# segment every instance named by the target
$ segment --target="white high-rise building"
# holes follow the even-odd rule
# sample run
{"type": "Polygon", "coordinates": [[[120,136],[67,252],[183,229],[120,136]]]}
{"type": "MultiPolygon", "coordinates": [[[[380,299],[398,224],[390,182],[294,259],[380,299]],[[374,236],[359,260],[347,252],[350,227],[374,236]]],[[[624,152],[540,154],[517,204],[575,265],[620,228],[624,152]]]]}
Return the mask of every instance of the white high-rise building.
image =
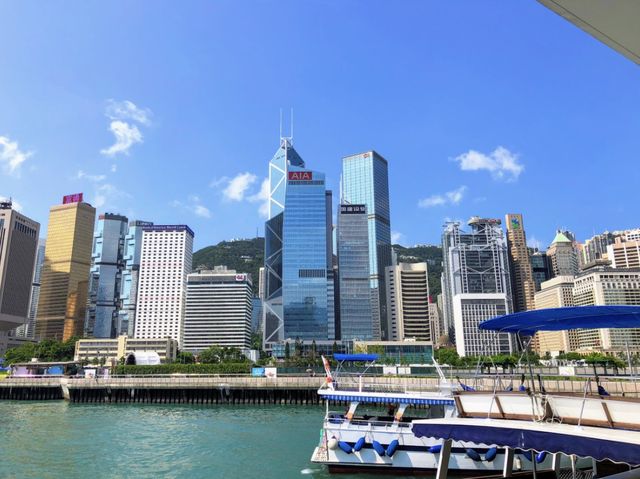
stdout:
{"type": "Polygon", "coordinates": [[[189,274],[187,278],[187,293],[182,348],[187,351],[197,353],[215,345],[223,347],[235,347],[243,349],[249,349],[251,344],[251,327],[253,302],[252,283],[250,276],[246,274],[237,274],[235,270],[229,270],[218,266],[215,270],[189,274]]]}
{"type": "Polygon", "coordinates": [[[385,278],[386,284],[388,324],[390,325],[391,339],[398,340],[413,339],[423,341],[431,341],[429,301],[429,294],[427,270],[427,263],[400,263],[395,266],[385,267],[385,278]]]}
{"type": "Polygon", "coordinates": [[[136,312],[136,319],[134,337],[141,339],[153,339],[170,337],[182,344],[187,275],[192,271],[193,232],[187,225],[156,225],[143,227],[142,242],[136,312]]]}
{"type": "Polygon", "coordinates": [[[442,282],[444,301],[445,327],[454,334],[457,351],[460,356],[477,355],[509,354],[514,351],[513,339],[507,334],[479,330],[478,326],[482,321],[512,312],[511,282],[507,252],[507,243],[499,219],[489,219],[472,217],[468,223],[472,230],[468,232],[463,231],[459,222],[446,223],[443,238],[443,271],[442,282]]]}

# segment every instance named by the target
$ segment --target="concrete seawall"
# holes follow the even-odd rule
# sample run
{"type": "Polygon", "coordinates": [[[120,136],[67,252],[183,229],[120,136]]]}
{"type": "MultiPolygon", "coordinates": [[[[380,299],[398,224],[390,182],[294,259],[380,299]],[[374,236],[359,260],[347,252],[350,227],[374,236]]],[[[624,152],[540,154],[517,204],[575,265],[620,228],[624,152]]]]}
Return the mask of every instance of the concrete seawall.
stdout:
{"type": "MultiPolygon", "coordinates": [[[[260,378],[245,376],[221,376],[215,375],[203,376],[174,375],[170,376],[116,376],[108,378],[86,378],[46,377],[28,378],[10,377],[0,381],[0,400],[40,400],[65,399],[75,403],[186,403],[209,404],[319,404],[317,390],[324,382],[324,377],[292,377],[260,378]]],[[[361,383],[365,391],[435,391],[438,386],[438,378],[416,377],[365,377],[361,383]]],[[[602,380],[601,385],[614,396],[640,397],[640,387],[633,381],[602,380]]],[[[566,392],[583,393],[585,380],[555,379],[544,379],[544,387],[549,392],[566,392]]],[[[465,379],[466,383],[480,390],[494,390],[494,378],[480,378],[473,380],[465,379]]],[[[508,383],[502,377],[498,390],[504,390],[508,383]]],[[[518,380],[514,386],[520,385],[518,380]]]]}

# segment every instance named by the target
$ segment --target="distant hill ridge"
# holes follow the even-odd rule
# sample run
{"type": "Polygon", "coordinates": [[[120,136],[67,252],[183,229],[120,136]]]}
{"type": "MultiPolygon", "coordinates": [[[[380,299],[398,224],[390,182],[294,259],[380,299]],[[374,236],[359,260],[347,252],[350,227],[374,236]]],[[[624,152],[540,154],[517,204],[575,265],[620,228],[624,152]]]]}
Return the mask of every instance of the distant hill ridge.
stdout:
{"type": "MultiPolygon", "coordinates": [[[[245,239],[229,241],[223,241],[217,244],[200,249],[193,254],[193,269],[211,269],[218,265],[225,265],[230,269],[234,269],[239,273],[250,273],[254,284],[254,290],[257,294],[259,268],[263,266],[264,260],[264,237],[257,237],[252,239],[245,239]]],[[[397,254],[399,262],[405,262],[412,263],[425,261],[428,265],[428,273],[430,292],[435,301],[435,296],[441,292],[440,279],[442,271],[442,250],[439,246],[429,245],[410,247],[405,247],[397,244],[392,246],[397,254]]]]}

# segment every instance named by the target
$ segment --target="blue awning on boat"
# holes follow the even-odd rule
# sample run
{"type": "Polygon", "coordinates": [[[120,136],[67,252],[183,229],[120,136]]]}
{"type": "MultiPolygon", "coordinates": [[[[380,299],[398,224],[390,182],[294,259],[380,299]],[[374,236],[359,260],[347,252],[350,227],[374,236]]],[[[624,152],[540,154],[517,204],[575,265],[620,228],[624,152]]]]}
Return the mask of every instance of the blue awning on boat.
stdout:
{"type": "Polygon", "coordinates": [[[338,361],[374,361],[378,359],[378,354],[343,354],[337,353],[332,356],[338,361]]]}
{"type": "Polygon", "coordinates": [[[427,421],[413,422],[412,431],[416,437],[424,437],[440,439],[446,439],[523,450],[534,450],[538,452],[561,453],[569,455],[574,454],[581,457],[589,457],[599,460],[610,460],[635,466],[640,464],[640,445],[636,442],[621,440],[614,440],[603,437],[595,437],[586,433],[581,434],[574,434],[560,433],[547,425],[541,425],[537,430],[533,430],[513,424],[507,427],[492,425],[493,420],[484,425],[469,424],[469,421],[459,421],[455,423],[427,421]]]}
{"type": "Polygon", "coordinates": [[[640,328],[640,306],[582,306],[580,307],[573,307],[553,308],[520,312],[496,317],[479,324],[479,329],[513,333],[520,333],[524,335],[531,335],[538,331],[553,331],[577,329],[622,328],[640,328]]]}

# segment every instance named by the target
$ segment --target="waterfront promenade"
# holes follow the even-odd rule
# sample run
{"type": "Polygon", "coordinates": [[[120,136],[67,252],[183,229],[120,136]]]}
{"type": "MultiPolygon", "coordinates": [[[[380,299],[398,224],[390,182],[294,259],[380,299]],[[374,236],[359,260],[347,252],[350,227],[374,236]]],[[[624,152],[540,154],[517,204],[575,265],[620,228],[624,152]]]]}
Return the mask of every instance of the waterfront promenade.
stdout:
{"type": "MultiPolygon", "coordinates": [[[[71,402],[91,402],[112,403],[131,402],[154,403],[293,404],[319,404],[319,398],[316,392],[325,380],[323,376],[280,376],[276,378],[254,377],[246,375],[129,375],[104,378],[46,377],[8,377],[0,381],[0,399],[28,400],[65,399],[71,402]]],[[[341,385],[355,390],[411,392],[437,390],[439,382],[438,378],[427,377],[366,376],[361,382],[341,385]]],[[[583,393],[587,377],[561,378],[557,377],[541,378],[547,392],[560,392],[583,393]]],[[[617,396],[640,397],[640,388],[636,381],[611,377],[601,378],[600,384],[611,394],[617,396]]],[[[493,390],[495,386],[495,375],[462,379],[477,390],[493,390]]],[[[519,386],[519,380],[512,383],[510,377],[501,377],[497,389],[502,391],[509,385],[519,386]]],[[[594,393],[597,386],[591,384],[594,393]]],[[[539,388],[537,380],[534,387],[539,388]]]]}

